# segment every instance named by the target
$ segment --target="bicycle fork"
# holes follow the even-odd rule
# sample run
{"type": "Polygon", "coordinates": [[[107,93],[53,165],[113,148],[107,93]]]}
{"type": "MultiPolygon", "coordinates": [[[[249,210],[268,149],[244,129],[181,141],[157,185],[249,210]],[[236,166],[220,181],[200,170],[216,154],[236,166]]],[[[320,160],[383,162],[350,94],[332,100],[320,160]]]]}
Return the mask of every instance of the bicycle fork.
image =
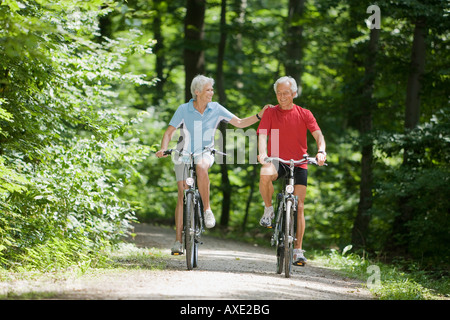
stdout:
{"type": "Polygon", "coordinates": [[[204,224],[203,213],[202,215],[203,208],[200,195],[199,192],[196,192],[195,199],[195,212],[196,218],[198,222],[198,226],[195,235],[194,239],[196,243],[203,244],[200,240],[200,235],[201,237],[202,232],[204,232],[204,224]]]}
{"type": "Polygon", "coordinates": [[[271,246],[277,245],[278,246],[280,230],[282,218],[284,207],[284,197],[285,197],[284,193],[278,193],[277,196],[277,201],[278,205],[276,215],[275,227],[271,238],[271,246]]]}
{"type": "MultiPolygon", "coordinates": [[[[291,222],[294,223],[296,219],[295,218],[295,203],[294,199],[290,197],[287,201],[286,205],[285,218],[285,222],[289,229],[289,227],[291,223],[290,218],[291,220],[291,215],[289,214],[288,216],[287,212],[292,212],[292,216],[294,221],[291,222]]],[[[295,236],[295,234],[290,234],[290,231],[287,240],[288,238],[288,243],[284,245],[290,246],[296,239],[295,236]]],[[[293,230],[294,232],[296,228],[293,228],[293,230]]]]}
{"type": "MultiPolygon", "coordinates": [[[[275,225],[274,232],[271,238],[271,245],[274,246],[280,242],[284,242],[280,234],[282,233],[282,225],[283,225],[282,221],[284,220],[284,223],[290,223],[289,218],[286,214],[288,204],[294,213],[296,213],[296,197],[290,194],[287,195],[280,193],[277,196],[280,204],[277,212],[276,221],[275,225]]],[[[296,238],[290,235],[289,240],[289,244],[296,240],[296,238]]],[[[296,222],[296,218],[295,214],[294,214],[294,223],[296,222]]]]}

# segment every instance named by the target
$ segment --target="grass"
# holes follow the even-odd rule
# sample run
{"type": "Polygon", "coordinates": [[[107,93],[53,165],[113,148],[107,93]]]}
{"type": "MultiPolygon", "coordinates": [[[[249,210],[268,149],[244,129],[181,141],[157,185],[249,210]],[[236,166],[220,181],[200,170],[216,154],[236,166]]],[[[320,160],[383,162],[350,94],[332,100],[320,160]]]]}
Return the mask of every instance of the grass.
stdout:
{"type": "Polygon", "coordinates": [[[109,254],[110,262],[112,267],[116,268],[135,269],[140,269],[163,270],[166,266],[166,262],[168,258],[168,253],[163,253],[160,249],[152,248],[137,248],[134,244],[128,243],[121,243],[113,250],[109,254]]]}
{"type": "MultiPolygon", "coordinates": [[[[399,259],[394,263],[383,263],[375,259],[368,259],[367,255],[362,257],[352,252],[352,246],[350,245],[339,251],[334,249],[326,250],[308,250],[307,254],[307,258],[317,262],[323,266],[334,270],[344,275],[344,276],[362,281],[376,298],[382,300],[450,300],[450,284],[448,267],[440,270],[426,271],[416,261],[399,259]]],[[[270,241],[266,234],[245,234],[237,232],[228,233],[218,231],[214,233],[215,236],[253,243],[264,246],[268,246],[270,241]]]]}
{"type": "Polygon", "coordinates": [[[350,252],[352,246],[348,246],[341,251],[333,250],[327,252],[321,251],[314,252],[314,260],[325,266],[333,269],[349,277],[355,278],[364,282],[375,297],[381,300],[446,300],[450,299],[450,281],[445,271],[440,271],[428,272],[423,270],[413,261],[399,261],[393,264],[385,264],[378,261],[373,261],[350,252]]]}
{"type": "Polygon", "coordinates": [[[58,293],[32,289],[35,287],[45,286],[45,283],[52,282],[63,282],[69,279],[75,279],[84,276],[94,276],[107,272],[115,272],[123,270],[133,270],[137,269],[154,270],[162,270],[166,268],[166,262],[168,259],[168,253],[163,253],[160,249],[152,248],[139,248],[130,243],[121,243],[114,248],[105,252],[105,256],[100,259],[101,263],[97,262],[94,267],[91,263],[78,264],[64,268],[58,268],[41,270],[23,265],[7,270],[0,268],[0,300],[31,300],[50,299],[58,297],[58,293]]]}

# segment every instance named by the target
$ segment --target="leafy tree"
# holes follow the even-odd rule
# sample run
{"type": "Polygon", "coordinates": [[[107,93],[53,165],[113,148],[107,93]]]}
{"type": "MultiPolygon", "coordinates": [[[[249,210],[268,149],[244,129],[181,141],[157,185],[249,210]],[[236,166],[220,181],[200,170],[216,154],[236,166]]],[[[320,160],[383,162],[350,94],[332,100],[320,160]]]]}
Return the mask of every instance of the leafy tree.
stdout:
{"type": "Polygon", "coordinates": [[[85,261],[95,260],[95,255],[107,245],[116,242],[129,231],[130,224],[135,218],[131,204],[119,197],[124,177],[133,172],[133,165],[142,160],[149,150],[130,140],[125,134],[132,131],[133,120],[113,103],[117,99],[116,88],[126,81],[135,85],[152,85],[138,76],[122,72],[121,68],[131,51],[148,49],[133,43],[131,32],[128,39],[121,42],[108,39],[100,44],[96,41],[98,17],[110,11],[115,3],[111,1],[39,1],[23,3],[9,1],[0,7],[2,38],[0,45],[0,67],[3,71],[1,99],[1,184],[0,205],[2,212],[0,227],[0,258],[3,266],[13,266],[25,258],[26,262],[39,268],[56,268],[85,261]],[[71,255],[61,254],[70,248],[71,255]]]}

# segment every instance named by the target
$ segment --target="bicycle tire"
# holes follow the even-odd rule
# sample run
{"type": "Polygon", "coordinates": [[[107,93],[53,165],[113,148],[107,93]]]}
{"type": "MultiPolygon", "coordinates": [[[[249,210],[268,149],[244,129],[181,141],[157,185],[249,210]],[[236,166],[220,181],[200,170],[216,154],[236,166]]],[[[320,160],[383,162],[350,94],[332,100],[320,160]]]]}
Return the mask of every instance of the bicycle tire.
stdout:
{"type": "Polygon", "coordinates": [[[200,222],[201,216],[201,207],[199,201],[195,207],[195,209],[194,230],[194,247],[193,266],[195,269],[198,265],[198,253],[199,241],[198,237],[199,237],[201,232],[200,228],[201,224],[200,222]]]}
{"type": "Polygon", "coordinates": [[[277,213],[277,221],[275,229],[276,243],[277,268],[276,270],[277,274],[281,274],[283,270],[284,256],[284,250],[283,239],[284,241],[283,232],[283,225],[284,221],[283,216],[283,204],[279,198],[279,203],[277,213]]]}
{"type": "Polygon", "coordinates": [[[283,270],[284,258],[284,247],[279,246],[278,248],[277,246],[277,274],[281,274],[283,270]]]}
{"type": "Polygon", "coordinates": [[[294,221],[293,216],[292,203],[291,201],[287,201],[286,209],[285,213],[284,230],[284,265],[285,277],[288,278],[290,277],[291,268],[293,251],[293,241],[294,237],[293,232],[294,221]]]}
{"type": "Polygon", "coordinates": [[[194,266],[195,243],[194,234],[195,226],[194,203],[193,193],[187,193],[186,198],[186,211],[184,216],[185,218],[184,224],[185,228],[185,239],[186,257],[187,269],[192,270],[194,266]]]}

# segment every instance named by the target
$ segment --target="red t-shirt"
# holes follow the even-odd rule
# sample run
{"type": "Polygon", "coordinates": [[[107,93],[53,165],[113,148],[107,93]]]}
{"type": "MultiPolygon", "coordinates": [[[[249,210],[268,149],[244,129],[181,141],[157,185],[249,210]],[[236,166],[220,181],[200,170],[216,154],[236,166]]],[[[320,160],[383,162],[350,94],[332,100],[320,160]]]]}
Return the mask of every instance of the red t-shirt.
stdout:
{"type": "MultiPolygon", "coordinates": [[[[300,160],[307,151],[307,128],[311,133],[320,129],[312,113],[308,110],[294,104],[292,109],[288,110],[283,110],[278,106],[266,109],[258,127],[257,134],[268,134],[268,156],[278,157],[287,160],[293,159],[300,160]]],[[[305,164],[300,166],[306,169],[307,165],[305,164]]]]}

